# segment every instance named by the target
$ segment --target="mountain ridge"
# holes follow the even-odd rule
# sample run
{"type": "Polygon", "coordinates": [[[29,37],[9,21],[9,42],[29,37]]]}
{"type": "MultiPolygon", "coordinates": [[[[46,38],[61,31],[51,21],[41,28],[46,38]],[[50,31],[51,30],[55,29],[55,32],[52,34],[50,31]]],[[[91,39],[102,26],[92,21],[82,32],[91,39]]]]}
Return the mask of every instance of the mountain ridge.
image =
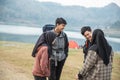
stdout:
{"type": "Polygon", "coordinates": [[[65,6],[58,3],[50,2],[40,2],[33,0],[18,0],[20,1],[12,0],[1,0],[0,3],[0,22],[2,24],[14,24],[21,25],[36,26],[40,27],[47,23],[54,24],[56,18],[58,17],[62,17],[66,19],[69,27],[75,27],[73,28],[81,27],[85,25],[88,25],[92,27],[106,27],[110,26],[116,22],[119,22],[120,20],[120,8],[117,4],[113,3],[111,3],[103,7],[98,7],[100,8],[95,7],[85,8],[87,7],[79,6],[65,6]]]}

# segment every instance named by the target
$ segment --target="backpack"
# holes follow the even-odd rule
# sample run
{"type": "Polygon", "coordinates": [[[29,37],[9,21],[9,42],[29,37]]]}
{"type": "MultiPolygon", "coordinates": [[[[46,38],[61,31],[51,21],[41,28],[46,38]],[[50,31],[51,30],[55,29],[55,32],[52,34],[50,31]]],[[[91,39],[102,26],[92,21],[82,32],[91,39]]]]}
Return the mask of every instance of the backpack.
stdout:
{"type": "Polygon", "coordinates": [[[43,29],[43,33],[44,32],[51,30],[56,26],[52,24],[47,24],[45,25],[44,25],[42,29],[43,29]]]}

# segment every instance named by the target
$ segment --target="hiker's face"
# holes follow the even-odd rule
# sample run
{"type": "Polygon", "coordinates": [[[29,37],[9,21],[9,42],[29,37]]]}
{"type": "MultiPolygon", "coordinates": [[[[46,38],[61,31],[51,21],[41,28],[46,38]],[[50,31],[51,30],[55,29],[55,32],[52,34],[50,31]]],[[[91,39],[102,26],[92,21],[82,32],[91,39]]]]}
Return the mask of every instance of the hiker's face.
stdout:
{"type": "Polygon", "coordinates": [[[92,32],[90,31],[85,31],[84,36],[87,40],[91,41],[92,39],[92,32]]]}
{"type": "Polygon", "coordinates": [[[57,24],[57,27],[60,32],[63,31],[64,27],[65,29],[65,24],[57,24]]]}

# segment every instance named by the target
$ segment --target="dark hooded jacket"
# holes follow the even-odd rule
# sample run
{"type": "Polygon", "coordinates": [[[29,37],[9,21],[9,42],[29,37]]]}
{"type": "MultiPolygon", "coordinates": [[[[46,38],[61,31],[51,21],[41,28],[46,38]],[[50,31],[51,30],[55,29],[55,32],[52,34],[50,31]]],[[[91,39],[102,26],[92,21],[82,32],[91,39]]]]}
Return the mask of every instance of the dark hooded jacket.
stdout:
{"type": "Polygon", "coordinates": [[[84,63],[88,52],[88,51],[91,46],[91,42],[88,40],[86,40],[84,45],[83,47],[84,59],[84,63]]]}
{"type": "MultiPolygon", "coordinates": [[[[52,31],[46,31],[48,32],[44,32],[39,38],[36,44],[35,45],[34,50],[33,48],[32,56],[35,57],[35,55],[37,52],[38,47],[42,45],[47,45],[48,46],[48,50],[49,56],[49,58],[52,53],[52,43],[56,37],[56,33],[55,35],[52,31]]],[[[66,33],[64,39],[65,37],[65,47],[64,48],[66,56],[68,56],[68,39],[66,33]]]]}

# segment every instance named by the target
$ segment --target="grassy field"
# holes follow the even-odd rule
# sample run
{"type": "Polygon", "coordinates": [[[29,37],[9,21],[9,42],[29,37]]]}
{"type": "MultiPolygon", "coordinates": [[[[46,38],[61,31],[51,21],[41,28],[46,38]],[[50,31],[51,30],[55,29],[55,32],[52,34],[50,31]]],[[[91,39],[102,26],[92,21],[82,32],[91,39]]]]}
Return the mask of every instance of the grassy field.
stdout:
{"type": "MultiPolygon", "coordinates": [[[[34,45],[32,44],[22,43],[12,42],[0,41],[0,80],[33,80],[33,78],[32,73],[31,73],[34,60],[34,59],[31,55],[32,50],[34,45]]],[[[83,58],[83,54],[81,49],[76,50],[70,49],[69,54],[69,55],[66,62],[61,76],[61,80],[75,80],[75,76],[81,68],[82,66],[83,58]]],[[[120,54],[116,53],[115,52],[113,67],[112,80],[120,80],[120,54]]]]}

